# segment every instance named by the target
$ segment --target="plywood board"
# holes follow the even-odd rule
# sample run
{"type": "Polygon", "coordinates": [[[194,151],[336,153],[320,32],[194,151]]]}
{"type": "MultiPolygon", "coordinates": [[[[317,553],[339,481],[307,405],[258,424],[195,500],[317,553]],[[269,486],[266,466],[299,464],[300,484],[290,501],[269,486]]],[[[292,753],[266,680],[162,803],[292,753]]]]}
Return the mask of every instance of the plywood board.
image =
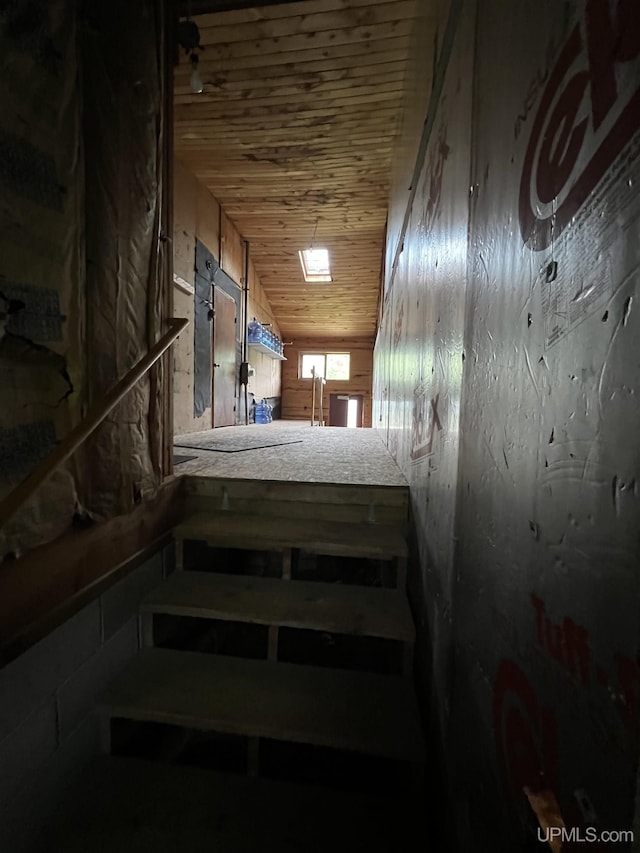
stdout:
{"type": "Polygon", "coordinates": [[[266,838],[270,849],[285,853],[298,853],[310,849],[309,838],[313,837],[315,850],[387,853],[391,850],[429,849],[419,810],[412,808],[414,800],[390,795],[387,791],[368,794],[315,785],[304,785],[192,767],[133,758],[99,757],[64,796],[47,831],[32,853],[81,853],[109,849],[120,853],[173,852],[178,848],[191,851],[206,849],[220,853],[243,853],[264,850],[266,838]]]}
{"type": "Polygon", "coordinates": [[[209,250],[216,260],[220,261],[220,207],[217,201],[200,181],[196,181],[196,217],[197,227],[196,236],[209,250]]]}
{"type": "Polygon", "coordinates": [[[243,240],[233,223],[223,209],[221,215],[220,262],[223,271],[238,285],[243,285],[245,280],[245,248],[243,240]]]}
{"type": "Polygon", "coordinates": [[[202,539],[213,546],[254,550],[259,549],[276,550],[292,547],[300,548],[320,554],[339,556],[357,556],[382,559],[407,556],[407,540],[395,529],[390,527],[329,522],[319,520],[258,517],[251,517],[222,511],[215,515],[208,512],[192,516],[177,527],[174,534],[180,539],[202,539]]]}
{"type": "Polygon", "coordinates": [[[412,683],[400,677],[253,660],[164,649],[147,649],[118,677],[102,700],[100,710],[103,715],[159,722],[199,729],[327,746],[416,762],[423,761],[424,748],[412,683]]]}
{"type": "Polygon", "coordinates": [[[414,630],[406,596],[394,590],[304,581],[287,582],[264,577],[242,577],[198,571],[184,571],[175,573],[145,599],[141,609],[148,613],[159,613],[305,629],[383,638],[413,642],[414,630]]]}
{"type": "Polygon", "coordinates": [[[174,204],[173,255],[174,273],[193,287],[194,281],[195,242],[197,227],[196,202],[198,183],[193,175],[180,160],[174,159],[174,204]]]}

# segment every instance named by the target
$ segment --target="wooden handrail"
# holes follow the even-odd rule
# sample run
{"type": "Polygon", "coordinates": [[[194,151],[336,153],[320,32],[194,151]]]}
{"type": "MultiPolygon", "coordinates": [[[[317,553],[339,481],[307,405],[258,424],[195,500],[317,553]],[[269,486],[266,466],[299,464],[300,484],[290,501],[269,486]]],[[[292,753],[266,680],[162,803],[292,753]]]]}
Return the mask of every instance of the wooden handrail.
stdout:
{"type": "Polygon", "coordinates": [[[0,502],[0,529],[10,520],[28,500],[39,486],[66,460],[70,457],[142,377],[159,359],[173,343],[180,333],[189,323],[188,319],[171,317],[168,321],[170,328],[151,348],[147,354],[129,370],[125,376],[109,391],[91,407],[85,417],[36,467],[31,473],[0,502]]]}

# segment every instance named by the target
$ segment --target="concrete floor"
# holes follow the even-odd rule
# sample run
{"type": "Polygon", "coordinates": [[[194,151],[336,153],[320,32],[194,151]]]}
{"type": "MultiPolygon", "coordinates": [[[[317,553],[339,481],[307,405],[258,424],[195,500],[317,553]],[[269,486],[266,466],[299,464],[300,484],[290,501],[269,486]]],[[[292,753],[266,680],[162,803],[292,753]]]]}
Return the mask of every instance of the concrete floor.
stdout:
{"type": "Polygon", "coordinates": [[[178,436],[174,438],[175,453],[197,457],[192,460],[178,465],[175,470],[176,474],[217,477],[394,486],[407,486],[407,482],[383,443],[376,430],[332,427],[311,427],[308,421],[276,421],[266,425],[235,426],[178,436]],[[234,452],[198,449],[206,439],[214,440],[220,448],[228,441],[233,448],[244,442],[248,445],[269,443],[273,446],[234,452]]]}
{"type": "Polygon", "coordinates": [[[309,786],[303,786],[135,759],[100,758],[86,771],[79,784],[69,791],[54,818],[31,853],[209,853],[382,853],[397,853],[414,849],[428,852],[415,803],[404,803],[393,798],[350,793],[309,786]]]}

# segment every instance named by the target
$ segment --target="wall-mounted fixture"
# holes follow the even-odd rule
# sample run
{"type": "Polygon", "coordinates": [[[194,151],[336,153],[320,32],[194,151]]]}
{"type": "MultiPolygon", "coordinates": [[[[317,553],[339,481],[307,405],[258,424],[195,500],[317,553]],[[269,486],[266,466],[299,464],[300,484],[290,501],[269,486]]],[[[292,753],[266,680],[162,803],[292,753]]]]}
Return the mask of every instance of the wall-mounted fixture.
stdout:
{"type": "Polygon", "coordinates": [[[199,59],[197,54],[193,53],[191,57],[192,72],[190,78],[190,87],[192,92],[196,94],[202,93],[204,89],[204,85],[198,71],[198,63],[199,59]]]}
{"type": "Polygon", "coordinates": [[[196,23],[189,19],[178,22],[177,35],[178,43],[185,50],[185,54],[189,55],[191,66],[191,72],[189,84],[192,92],[196,94],[201,94],[204,90],[204,85],[199,72],[199,51],[204,49],[200,43],[200,34],[199,29],[196,23]]]}

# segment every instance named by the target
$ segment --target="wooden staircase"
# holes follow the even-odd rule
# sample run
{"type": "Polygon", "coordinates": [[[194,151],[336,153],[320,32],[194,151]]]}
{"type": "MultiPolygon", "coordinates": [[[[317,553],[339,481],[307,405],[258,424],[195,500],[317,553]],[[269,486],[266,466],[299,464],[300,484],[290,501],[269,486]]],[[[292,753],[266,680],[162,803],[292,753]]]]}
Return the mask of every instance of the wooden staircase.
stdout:
{"type": "Polygon", "coordinates": [[[168,726],[180,730],[238,737],[246,744],[246,770],[250,776],[262,776],[262,743],[294,744],[400,763],[414,781],[420,776],[426,754],[411,676],[414,629],[405,593],[407,551],[405,529],[408,496],[403,488],[235,481],[191,481],[190,515],[175,530],[177,570],[145,600],[140,608],[144,650],[112,684],[99,705],[106,751],[114,749],[114,728],[123,721],[168,726]],[[295,646],[297,636],[348,637],[389,643],[400,650],[398,672],[378,671],[369,652],[364,666],[350,669],[310,661],[292,662],[281,658],[280,639],[284,631],[295,646]],[[258,654],[216,653],[203,642],[167,644],[167,625],[196,624],[196,635],[207,637],[216,626],[255,626],[264,633],[265,644],[258,654]],[[234,571],[249,552],[276,552],[280,567],[275,578],[234,571]],[[377,585],[359,585],[350,564],[368,560],[380,568],[377,585]],[[322,563],[338,558],[340,573],[337,583],[322,581],[322,563]],[[200,543],[197,561],[189,554],[192,543],[200,543]]]}

